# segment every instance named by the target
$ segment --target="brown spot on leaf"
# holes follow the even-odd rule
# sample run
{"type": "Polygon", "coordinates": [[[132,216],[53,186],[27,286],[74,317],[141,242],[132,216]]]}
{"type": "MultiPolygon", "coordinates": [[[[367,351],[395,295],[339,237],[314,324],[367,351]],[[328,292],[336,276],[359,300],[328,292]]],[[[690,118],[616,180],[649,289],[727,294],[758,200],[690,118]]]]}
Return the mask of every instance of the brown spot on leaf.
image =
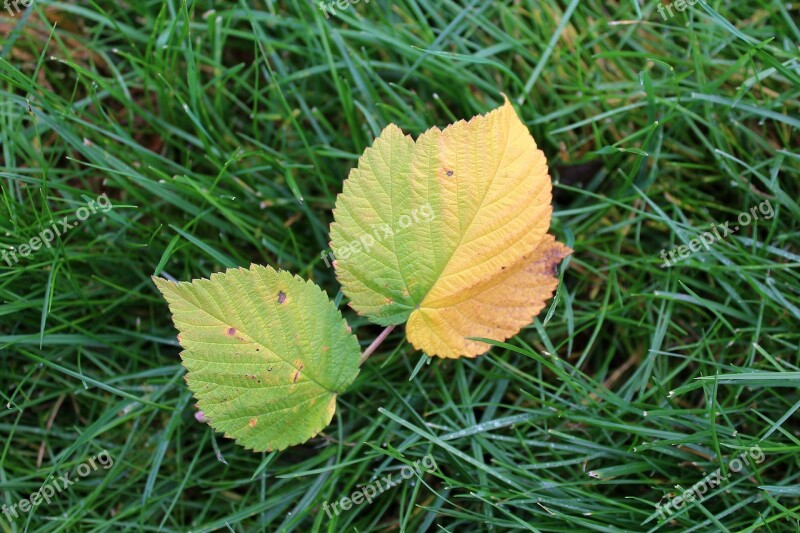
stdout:
{"type": "Polygon", "coordinates": [[[303,363],[299,360],[294,361],[294,363],[297,369],[293,374],[292,378],[292,382],[293,384],[297,382],[301,374],[301,372],[304,367],[303,363]]]}
{"type": "Polygon", "coordinates": [[[234,336],[236,333],[236,329],[232,327],[229,327],[226,332],[228,336],[234,336]]]}
{"type": "Polygon", "coordinates": [[[283,291],[279,291],[277,299],[279,304],[283,304],[284,303],[286,299],[286,295],[283,291]]]}
{"type": "Polygon", "coordinates": [[[253,418],[248,422],[249,427],[253,428],[257,425],[258,421],[258,418],[253,418]]]}
{"type": "Polygon", "coordinates": [[[449,169],[445,171],[445,172],[448,177],[452,177],[454,173],[454,171],[449,169]]]}

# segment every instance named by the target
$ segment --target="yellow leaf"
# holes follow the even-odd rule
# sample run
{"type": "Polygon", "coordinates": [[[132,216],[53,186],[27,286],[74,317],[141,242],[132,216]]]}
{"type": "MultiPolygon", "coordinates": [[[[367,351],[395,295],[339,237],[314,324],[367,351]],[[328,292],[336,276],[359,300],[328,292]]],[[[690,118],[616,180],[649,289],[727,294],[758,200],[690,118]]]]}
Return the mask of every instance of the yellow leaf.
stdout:
{"type": "Polygon", "coordinates": [[[407,337],[415,347],[429,354],[446,357],[473,356],[481,354],[490,348],[486,343],[470,340],[466,337],[481,337],[501,341],[513,336],[539,313],[558,285],[553,267],[573,251],[554,240],[553,235],[546,235],[533,252],[491,277],[484,277],[478,283],[463,289],[460,295],[451,294],[447,301],[423,302],[420,308],[411,313],[407,326],[407,337]]]}
{"type": "Polygon", "coordinates": [[[572,251],[547,234],[552,212],[551,184],[545,157],[509,102],[486,115],[459,122],[441,130],[432,127],[415,142],[393,125],[386,128],[351,173],[337,201],[331,233],[338,277],[353,308],[381,325],[407,323],[406,334],[413,346],[431,355],[446,357],[474,356],[489,350],[489,344],[467,339],[474,336],[502,341],[514,335],[539,313],[556,288],[555,266],[572,251]]]}

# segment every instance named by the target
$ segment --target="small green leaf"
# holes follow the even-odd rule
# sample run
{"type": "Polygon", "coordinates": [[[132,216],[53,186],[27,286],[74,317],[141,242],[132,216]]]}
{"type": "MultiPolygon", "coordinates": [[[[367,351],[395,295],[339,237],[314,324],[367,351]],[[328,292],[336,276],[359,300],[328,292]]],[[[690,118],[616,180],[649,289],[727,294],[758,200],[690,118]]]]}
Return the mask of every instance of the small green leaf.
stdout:
{"type": "Polygon", "coordinates": [[[154,277],[154,282],[168,301],[183,350],[181,357],[188,371],[186,381],[198,400],[197,405],[210,420],[211,427],[240,444],[255,451],[279,450],[307,441],[329,424],[334,414],[337,394],[344,392],[357,376],[360,356],[359,345],[340,313],[318,286],[285,272],[276,272],[273,268],[252,265],[250,269],[230,269],[224,273],[212,274],[210,278],[178,283],[154,277]]]}

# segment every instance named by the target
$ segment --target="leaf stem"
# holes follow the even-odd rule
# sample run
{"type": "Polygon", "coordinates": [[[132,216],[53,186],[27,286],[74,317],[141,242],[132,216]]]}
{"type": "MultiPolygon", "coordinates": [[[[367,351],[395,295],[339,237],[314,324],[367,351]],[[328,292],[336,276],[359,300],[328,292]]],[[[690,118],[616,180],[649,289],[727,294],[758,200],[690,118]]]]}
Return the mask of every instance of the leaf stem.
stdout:
{"type": "Polygon", "coordinates": [[[359,366],[363,365],[367,358],[375,351],[391,332],[395,329],[396,325],[392,325],[385,328],[380,334],[363,353],[360,361],[359,366]]]}

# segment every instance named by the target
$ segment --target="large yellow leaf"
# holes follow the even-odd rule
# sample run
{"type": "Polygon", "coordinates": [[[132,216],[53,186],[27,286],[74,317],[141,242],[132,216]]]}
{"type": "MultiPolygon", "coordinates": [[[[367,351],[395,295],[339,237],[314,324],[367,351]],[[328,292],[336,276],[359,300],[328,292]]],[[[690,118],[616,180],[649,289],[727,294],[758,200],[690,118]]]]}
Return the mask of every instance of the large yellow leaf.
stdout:
{"type": "Polygon", "coordinates": [[[474,336],[504,341],[515,334],[539,313],[556,288],[555,266],[572,251],[547,234],[551,217],[551,185],[545,157],[509,102],[486,115],[459,122],[441,130],[432,127],[415,141],[391,124],[359,160],[358,168],[353,169],[337,200],[331,232],[331,245],[336,257],[337,275],[353,309],[382,325],[407,323],[406,336],[414,346],[428,354],[446,357],[474,356],[489,350],[489,344],[467,339],[474,336]]]}

